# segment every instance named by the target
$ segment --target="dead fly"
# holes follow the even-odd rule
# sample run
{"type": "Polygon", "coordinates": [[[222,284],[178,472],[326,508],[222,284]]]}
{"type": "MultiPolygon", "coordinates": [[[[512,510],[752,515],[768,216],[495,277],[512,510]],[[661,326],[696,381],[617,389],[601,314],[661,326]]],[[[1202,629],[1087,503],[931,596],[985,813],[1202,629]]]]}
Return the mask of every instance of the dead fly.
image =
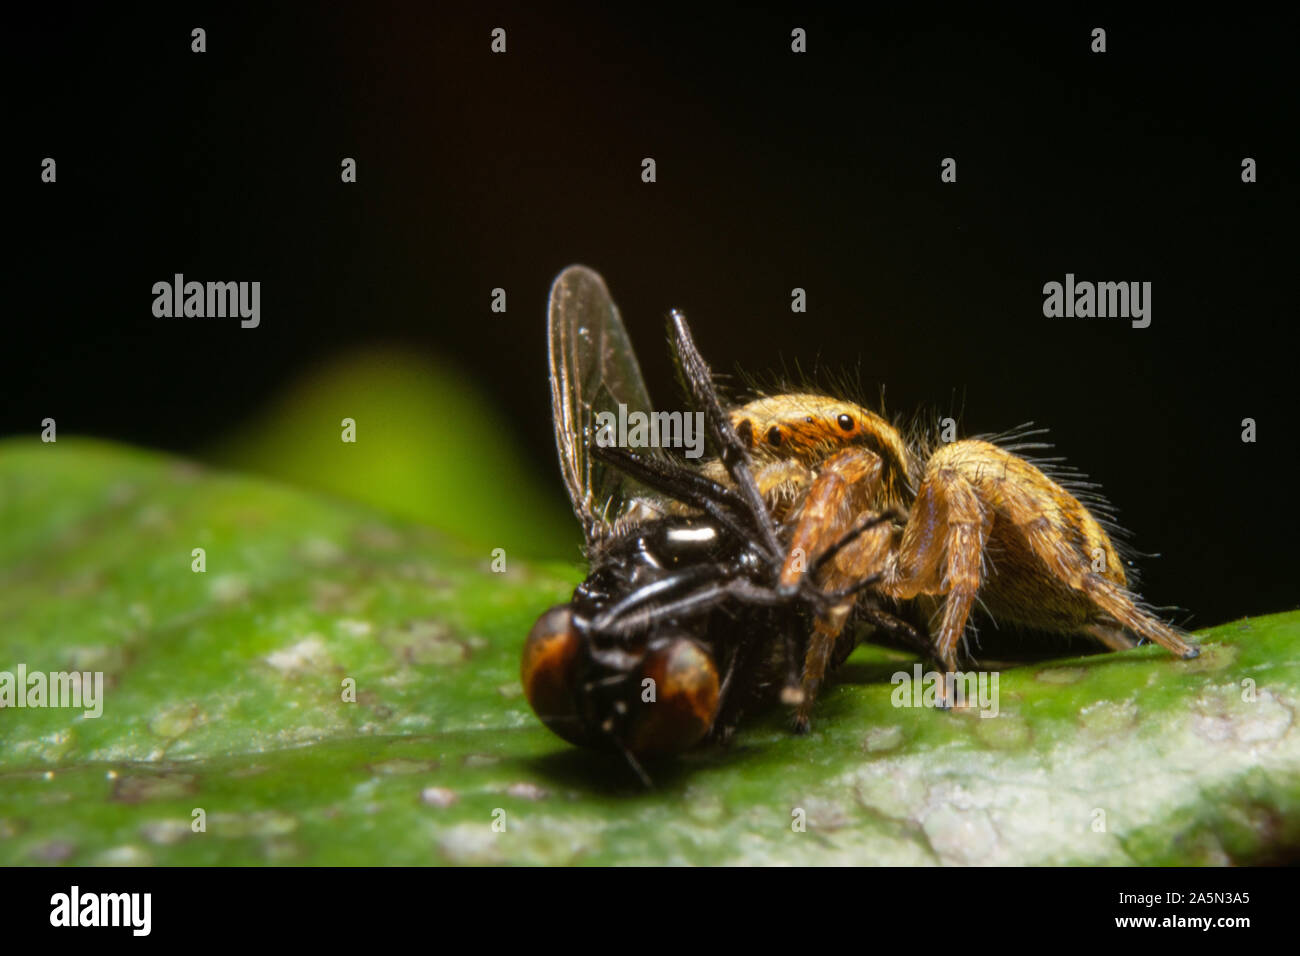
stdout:
{"type": "Polygon", "coordinates": [[[573,742],[635,754],[681,751],[713,731],[724,737],[734,724],[746,692],[779,686],[784,700],[797,706],[796,727],[805,730],[824,676],[853,649],[847,623],[852,613],[922,649],[952,673],[976,601],[997,621],[1042,632],[1089,635],[1112,650],[1150,639],[1186,659],[1198,653],[1179,631],[1155,618],[1129,589],[1122,562],[1105,528],[1106,504],[1077,477],[1020,456],[1031,445],[964,439],[933,447],[906,438],[880,416],[852,402],[823,395],[784,392],[724,410],[680,312],[671,314],[671,338],[680,372],[717,459],[691,469],[665,456],[643,456],[592,441],[594,417],[620,407],[649,412],[648,396],[624,327],[601,278],[576,265],[562,272],[551,289],[549,324],[553,414],[563,478],[584,529],[591,572],[567,604],[548,611],[535,625],[526,644],[521,675],[530,703],[549,728],[573,742]]]}
{"type": "MultiPolygon", "coordinates": [[[[639,455],[592,441],[595,417],[620,406],[649,414],[650,404],[638,364],[618,312],[600,276],[585,267],[572,266],[555,279],[549,305],[549,341],[553,415],[561,470],[576,514],[584,528],[590,572],[567,603],[545,612],[530,632],[523,655],[522,682],[531,706],[548,727],[570,742],[622,752],[639,771],[635,755],[678,752],[695,745],[711,731],[726,736],[747,699],[769,687],[794,687],[813,614],[827,614],[874,581],[866,578],[834,594],[816,586],[817,571],[786,587],[778,583],[787,556],[778,529],[753,477],[748,452],[725,415],[681,314],[672,314],[672,342],[681,375],[718,455],[719,481],[663,455],[639,455]]],[[[875,525],[871,522],[849,530],[844,544],[875,525]]]]}

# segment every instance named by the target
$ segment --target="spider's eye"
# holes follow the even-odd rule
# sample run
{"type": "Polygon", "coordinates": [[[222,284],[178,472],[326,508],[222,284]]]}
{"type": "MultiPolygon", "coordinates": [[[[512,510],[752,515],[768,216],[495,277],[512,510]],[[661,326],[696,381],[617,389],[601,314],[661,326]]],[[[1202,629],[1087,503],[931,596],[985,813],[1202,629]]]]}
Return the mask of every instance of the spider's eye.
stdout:
{"type": "Polygon", "coordinates": [[[574,692],[574,663],[579,646],[579,637],[572,627],[572,613],[570,605],[559,605],[544,613],[533,626],[525,644],[521,666],[521,678],[525,694],[534,711],[548,728],[571,743],[587,744],[587,736],[578,715],[574,692]]]}
{"type": "Polygon", "coordinates": [[[666,754],[684,751],[699,742],[712,727],[719,704],[719,678],[713,658],[692,639],[680,637],[647,653],[643,662],[631,729],[626,741],[628,748],[638,754],[666,754]]]}
{"type": "Polygon", "coordinates": [[[854,427],[854,422],[851,416],[845,413],[843,413],[838,416],[837,422],[840,428],[846,432],[852,431],[854,427]]]}
{"type": "Polygon", "coordinates": [[[782,438],[781,430],[777,426],[772,426],[767,433],[767,439],[770,444],[774,446],[780,445],[782,438]]]}

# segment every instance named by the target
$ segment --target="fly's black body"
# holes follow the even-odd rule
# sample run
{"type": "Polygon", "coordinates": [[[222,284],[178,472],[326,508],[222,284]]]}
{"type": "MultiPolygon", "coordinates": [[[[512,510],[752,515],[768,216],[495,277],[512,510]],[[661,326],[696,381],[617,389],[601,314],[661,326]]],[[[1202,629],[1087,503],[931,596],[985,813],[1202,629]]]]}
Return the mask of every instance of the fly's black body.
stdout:
{"type": "Polygon", "coordinates": [[[576,588],[571,601],[538,622],[546,632],[565,626],[576,644],[573,671],[573,722],[547,722],[574,742],[644,754],[684,750],[710,732],[733,726],[745,701],[754,694],[756,676],[774,667],[766,646],[772,633],[799,634],[798,611],[789,601],[775,607],[725,598],[727,582],[764,580],[764,562],[743,540],[699,518],[667,516],[631,525],[602,542],[591,556],[591,574],[576,588]]]}

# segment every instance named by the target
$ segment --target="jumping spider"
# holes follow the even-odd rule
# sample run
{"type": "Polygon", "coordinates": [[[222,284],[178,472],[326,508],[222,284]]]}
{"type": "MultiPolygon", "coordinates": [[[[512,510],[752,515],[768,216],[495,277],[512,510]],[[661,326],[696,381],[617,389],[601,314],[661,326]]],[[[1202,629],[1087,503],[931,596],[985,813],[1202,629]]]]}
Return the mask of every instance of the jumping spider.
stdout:
{"type": "MultiPolygon", "coordinates": [[[[871,578],[876,582],[858,600],[880,596],[897,606],[911,605],[930,621],[934,655],[948,673],[958,670],[958,647],[977,599],[995,621],[1049,633],[1089,635],[1111,650],[1129,649],[1142,640],[1154,641],[1185,660],[1199,654],[1180,631],[1153,616],[1129,588],[1123,564],[1102,522],[1078,499],[1085,497],[1103,514],[1105,502],[1075,479],[1049,477],[1044,468],[991,441],[966,438],[933,448],[908,440],[884,418],[854,403],[817,394],[777,394],[729,409],[730,422],[755,465],[755,481],[777,520],[786,524],[786,556],[777,589],[792,594],[816,561],[820,565],[817,584],[832,592],[871,578]],[[823,556],[857,526],[865,528],[825,561],[823,556]],[[890,511],[902,519],[865,526],[890,511]]],[[[797,726],[805,730],[830,657],[856,602],[849,599],[815,616],[798,695],[797,726]]],[[[705,471],[722,480],[716,462],[705,471]]]]}

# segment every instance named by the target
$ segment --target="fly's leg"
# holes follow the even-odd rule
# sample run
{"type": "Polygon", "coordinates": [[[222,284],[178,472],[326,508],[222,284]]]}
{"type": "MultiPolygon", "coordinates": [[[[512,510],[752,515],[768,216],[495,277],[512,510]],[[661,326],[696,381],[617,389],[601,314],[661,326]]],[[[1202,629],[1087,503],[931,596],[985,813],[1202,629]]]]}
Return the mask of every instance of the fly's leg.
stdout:
{"type": "Polygon", "coordinates": [[[753,540],[760,527],[752,518],[747,505],[732,489],[670,461],[637,455],[621,448],[594,446],[592,456],[617,468],[626,475],[690,507],[703,512],[733,534],[745,540],[753,540]]]}
{"type": "Polygon", "coordinates": [[[631,611],[599,622],[601,634],[624,635],[647,631],[673,619],[703,614],[732,600],[759,607],[779,607],[788,603],[788,599],[777,595],[772,589],[756,585],[744,577],[731,577],[706,581],[681,595],[658,603],[645,602],[631,611]]]}
{"type": "MultiPolygon", "coordinates": [[[[757,466],[754,472],[754,479],[774,521],[778,524],[786,521],[793,506],[797,504],[801,494],[812,481],[812,472],[808,467],[794,460],[779,460],[757,466]]],[[[698,470],[699,475],[723,487],[729,488],[730,477],[720,461],[711,460],[698,470]]],[[[665,504],[665,510],[673,514],[688,514],[694,506],[673,496],[665,504]]],[[[740,497],[732,491],[733,495],[738,503],[740,497]]]]}
{"type": "Polygon", "coordinates": [[[737,492],[745,503],[764,549],[771,553],[781,553],[775,524],[755,480],[749,454],[722,408],[714,386],[709,368],[697,349],[682,313],[674,309],[670,316],[670,328],[675,346],[675,355],[680,373],[698,409],[703,413],[706,428],[718,449],[722,463],[730,476],[737,492]]]}

